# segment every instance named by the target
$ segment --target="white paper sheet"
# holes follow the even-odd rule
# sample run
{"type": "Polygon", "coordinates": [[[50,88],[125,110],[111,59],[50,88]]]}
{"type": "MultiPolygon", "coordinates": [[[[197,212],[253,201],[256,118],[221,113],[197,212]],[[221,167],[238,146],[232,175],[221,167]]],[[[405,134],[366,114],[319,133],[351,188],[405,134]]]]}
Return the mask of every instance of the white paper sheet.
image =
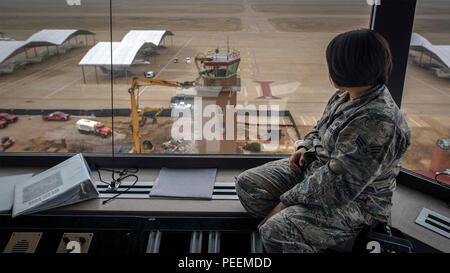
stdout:
{"type": "Polygon", "coordinates": [[[213,190],[216,177],[217,169],[179,169],[161,168],[158,178],[150,193],[150,197],[168,197],[183,198],[206,199],[211,199],[212,197],[213,190]]]}

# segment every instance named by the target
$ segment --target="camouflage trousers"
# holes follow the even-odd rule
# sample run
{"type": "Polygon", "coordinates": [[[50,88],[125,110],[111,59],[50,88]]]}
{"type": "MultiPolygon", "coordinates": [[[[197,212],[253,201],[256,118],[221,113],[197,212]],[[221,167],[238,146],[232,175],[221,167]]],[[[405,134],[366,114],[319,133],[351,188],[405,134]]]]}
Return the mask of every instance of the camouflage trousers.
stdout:
{"type": "MultiPolygon", "coordinates": [[[[309,207],[305,205],[293,205],[284,209],[267,220],[265,224],[261,226],[259,232],[265,248],[267,252],[319,252],[324,249],[337,245],[356,236],[361,227],[367,221],[355,203],[351,203],[343,208],[325,208],[309,207]]],[[[276,161],[270,162],[263,165],[246,171],[239,175],[236,180],[236,192],[244,208],[254,217],[264,218],[280,201],[280,196],[301,181],[313,170],[307,169],[300,175],[289,168],[289,158],[276,161]]]]}

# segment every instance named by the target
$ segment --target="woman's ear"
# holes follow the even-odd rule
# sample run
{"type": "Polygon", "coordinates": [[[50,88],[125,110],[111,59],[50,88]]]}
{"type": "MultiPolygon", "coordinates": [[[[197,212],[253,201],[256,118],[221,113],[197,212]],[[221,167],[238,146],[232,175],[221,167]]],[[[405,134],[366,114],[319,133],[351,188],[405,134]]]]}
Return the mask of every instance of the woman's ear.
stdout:
{"type": "Polygon", "coordinates": [[[329,80],[332,85],[333,86],[337,89],[341,89],[341,87],[336,84],[335,84],[330,75],[329,76],[329,80]]]}

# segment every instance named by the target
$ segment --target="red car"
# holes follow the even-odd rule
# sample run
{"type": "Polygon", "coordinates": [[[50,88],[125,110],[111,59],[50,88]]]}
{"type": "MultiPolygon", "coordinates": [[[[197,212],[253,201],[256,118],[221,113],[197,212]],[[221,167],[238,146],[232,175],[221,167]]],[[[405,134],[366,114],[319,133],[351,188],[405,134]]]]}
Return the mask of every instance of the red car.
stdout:
{"type": "Polygon", "coordinates": [[[50,120],[65,121],[69,120],[71,116],[70,114],[65,113],[57,111],[58,112],[54,112],[48,115],[42,115],[43,120],[50,121],[50,120]]]}
{"type": "Polygon", "coordinates": [[[18,119],[19,118],[15,115],[7,113],[0,113],[0,121],[2,120],[7,122],[8,123],[13,123],[17,121],[18,119]]]}
{"type": "Polygon", "coordinates": [[[5,128],[8,124],[8,122],[4,120],[0,120],[0,129],[1,129],[5,128]]]}

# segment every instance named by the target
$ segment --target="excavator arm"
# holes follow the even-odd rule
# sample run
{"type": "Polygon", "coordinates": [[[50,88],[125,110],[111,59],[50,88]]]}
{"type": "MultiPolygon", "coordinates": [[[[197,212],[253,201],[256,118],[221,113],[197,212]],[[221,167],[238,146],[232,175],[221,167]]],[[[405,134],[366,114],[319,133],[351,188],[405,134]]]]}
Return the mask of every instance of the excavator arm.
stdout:
{"type": "Polygon", "coordinates": [[[183,88],[190,88],[194,86],[195,86],[195,82],[191,82],[187,81],[185,82],[181,82],[165,80],[160,80],[148,78],[138,77],[134,77],[132,82],[131,89],[135,90],[139,88],[141,86],[147,86],[154,85],[165,86],[183,88]]]}
{"type": "Polygon", "coordinates": [[[202,56],[196,56],[194,60],[195,62],[196,67],[200,75],[202,73],[201,70],[202,72],[200,65],[204,63],[206,61],[212,61],[213,59],[208,57],[202,56]]]}
{"type": "MultiPolygon", "coordinates": [[[[138,77],[134,77],[131,86],[128,91],[130,95],[131,105],[131,113],[133,138],[135,146],[133,152],[137,153],[150,152],[153,150],[153,146],[151,150],[145,149],[141,143],[140,126],[140,122],[142,119],[144,113],[147,111],[157,110],[154,117],[155,118],[162,112],[163,108],[159,107],[145,107],[139,114],[138,111],[139,107],[137,97],[135,91],[139,89],[139,87],[144,86],[148,86],[155,85],[172,87],[183,88],[189,88],[195,86],[195,82],[180,82],[174,81],[160,80],[138,77]]],[[[150,142],[150,146],[152,146],[150,142]]]]}

